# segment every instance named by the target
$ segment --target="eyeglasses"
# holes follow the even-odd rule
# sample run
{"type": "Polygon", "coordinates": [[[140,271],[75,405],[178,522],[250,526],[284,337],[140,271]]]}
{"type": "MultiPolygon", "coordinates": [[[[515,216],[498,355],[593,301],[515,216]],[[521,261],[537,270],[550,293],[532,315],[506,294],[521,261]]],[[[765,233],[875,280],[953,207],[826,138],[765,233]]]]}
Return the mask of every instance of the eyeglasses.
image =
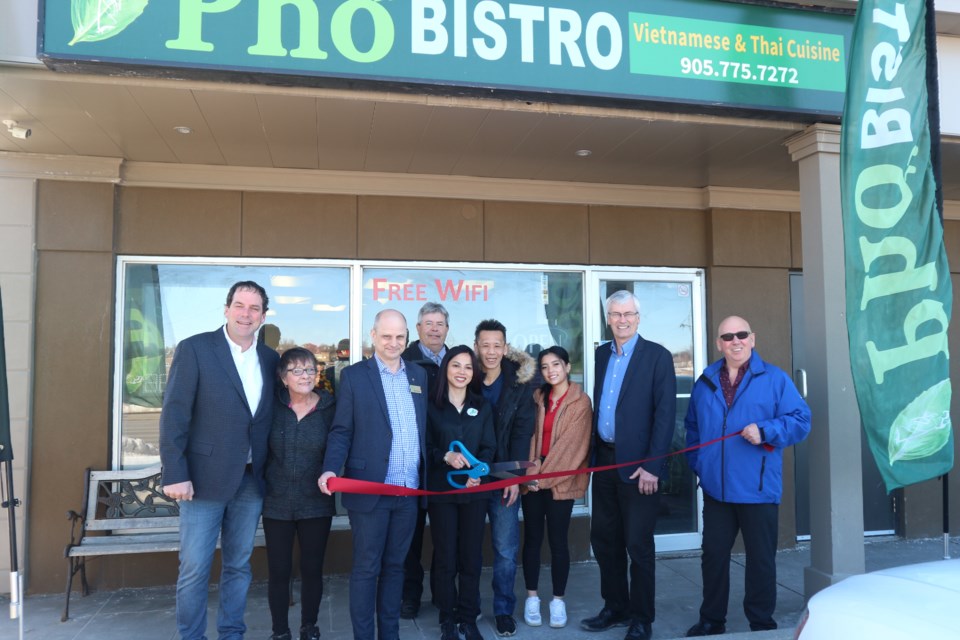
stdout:
{"type": "Polygon", "coordinates": [[[752,332],[748,331],[738,331],[740,332],[720,334],[719,338],[725,342],[731,342],[735,338],[736,338],[742,341],[746,339],[750,336],[752,332]]]}
{"type": "Polygon", "coordinates": [[[608,312],[607,314],[611,319],[616,320],[625,319],[631,321],[635,319],[639,316],[639,312],[608,312]]]}
{"type": "Polygon", "coordinates": [[[296,377],[302,376],[305,373],[309,375],[313,376],[317,374],[317,369],[313,368],[295,368],[291,369],[286,369],[287,373],[292,373],[296,377]]]}

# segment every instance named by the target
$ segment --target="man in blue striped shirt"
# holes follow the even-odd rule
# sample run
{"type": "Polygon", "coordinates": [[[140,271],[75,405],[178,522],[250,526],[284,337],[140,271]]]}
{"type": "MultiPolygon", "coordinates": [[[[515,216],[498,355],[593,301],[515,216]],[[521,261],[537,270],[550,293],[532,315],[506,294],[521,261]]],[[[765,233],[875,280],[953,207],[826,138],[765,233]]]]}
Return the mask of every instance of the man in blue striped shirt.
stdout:
{"type": "MultiPolygon", "coordinates": [[[[343,477],[415,489],[424,485],[427,374],[419,365],[404,362],[401,357],[408,336],[405,317],[395,309],[384,309],[377,314],[370,336],[374,347],[374,357],[343,369],[337,392],[337,409],[328,439],[322,474],[318,482],[322,492],[330,494],[327,482],[343,469],[343,477]]],[[[365,640],[396,640],[399,636],[399,622],[405,557],[409,548],[417,516],[417,498],[400,496],[344,494],[341,502],[348,511],[353,537],[353,568],[350,579],[350,610],[354,638],[365,640]]]]}

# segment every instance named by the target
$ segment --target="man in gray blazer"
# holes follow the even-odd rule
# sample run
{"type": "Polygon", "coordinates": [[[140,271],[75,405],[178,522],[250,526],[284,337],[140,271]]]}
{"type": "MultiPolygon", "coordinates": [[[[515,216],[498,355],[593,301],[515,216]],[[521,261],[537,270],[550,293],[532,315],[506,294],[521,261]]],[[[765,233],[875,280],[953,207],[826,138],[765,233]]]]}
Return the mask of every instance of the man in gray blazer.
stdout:
{"type": "MultiPolygon", "coordinates": [[[[373,357],[344,369],[339,383],[336,413],[328,439],[322,474],[318,481],[321,491],[330,494],[327,482],[343,469],[343,477],[417,489],[425,484],[425,436],[427,405],[427,375],[423,368],[400,358],[408,337],[405,317],[396,310],[384,309],[377,314],[371,336],[375,352],[373,357]]],[[[353,537],[353,562],[349,590],[349,605],[355,640],[398,640],[405,557],[411,544],[417,517],[418,498],[384,495],[343,494],[342,504],[348,511],[353,537]]]]}
{"type": "Polygon", "coordinates": [[[180,555],[176,615],[178,631],[184,640],[205,639],[208,584],[217,540],[221,539],[222,559],[217,627],[220,640],[242,639],[246,629],[243,618],[251,573],[249,561],[262,506],[267,441],[271,423],[278,353],[255,342],[269,304],[265,290],[253,281],[234,283],[227,296],[224,327],[184,339],[177,347],[167,381],[160,421],[160,444],[164,493],[180,502],[180,555]]]}

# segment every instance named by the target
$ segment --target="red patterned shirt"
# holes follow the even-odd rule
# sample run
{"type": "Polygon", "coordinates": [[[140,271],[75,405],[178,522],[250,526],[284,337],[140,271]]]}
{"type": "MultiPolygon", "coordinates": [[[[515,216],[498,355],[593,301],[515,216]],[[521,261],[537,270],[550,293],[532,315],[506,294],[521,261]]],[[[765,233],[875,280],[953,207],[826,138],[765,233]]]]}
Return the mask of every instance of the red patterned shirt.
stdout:
{"type": "Polygon", "coordinates": [[[720,371],[720,382],[723,394],[728,408],[732,406],[736,393],[737,389],[743,378],[746,370],[746,366],[741,366],[738,370],[736,380],[731,383],[727,367],[723,366],[720,371]]]}

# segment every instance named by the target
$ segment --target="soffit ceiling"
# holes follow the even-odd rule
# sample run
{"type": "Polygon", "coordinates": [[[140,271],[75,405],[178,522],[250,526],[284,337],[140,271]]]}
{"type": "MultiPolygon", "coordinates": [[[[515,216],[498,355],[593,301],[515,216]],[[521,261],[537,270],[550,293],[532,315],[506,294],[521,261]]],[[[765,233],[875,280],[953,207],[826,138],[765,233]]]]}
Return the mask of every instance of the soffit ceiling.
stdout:
{"type": "MultiPolygon", "coordinates": [[[[0,115],[32,130],[32,136],[21,141],[0,130],[0,151],[120,158],[128,161],[287,169],[304,169],[698,188],[705,186],[798,191],[798,172],[783,142],[806,127],[803,123],[726,117],[692,116],[655,112],[487,99],[138,78],[123,78],[56,73],[33,67],[0,67],[0,115]],[[184,125],[193,131],[186,136],[174,130],[184,125]],[[587,158],[574,153],[582,148],[592,151],[587,158]]],[[[944,144],[945,199],[960,199],[960,144],[944,144]]]]}

